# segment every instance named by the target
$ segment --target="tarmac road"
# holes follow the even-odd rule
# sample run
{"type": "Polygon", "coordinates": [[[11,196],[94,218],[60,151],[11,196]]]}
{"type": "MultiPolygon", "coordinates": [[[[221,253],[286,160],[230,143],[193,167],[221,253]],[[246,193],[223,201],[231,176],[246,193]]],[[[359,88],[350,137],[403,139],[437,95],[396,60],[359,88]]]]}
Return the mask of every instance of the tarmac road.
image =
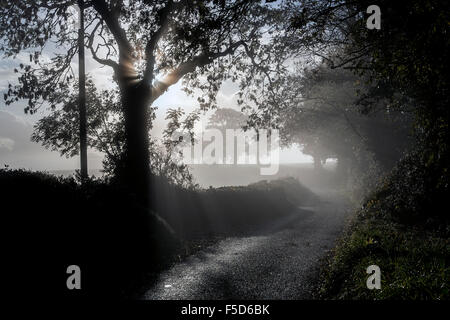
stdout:
{"type": "Polygon", "coordinates": [[[311,299],[318,272],[319,261],[334,244],[342,229],[350,212],[348,202],[335,192],[316,192],[322,201],[313,207],[302,207],[284,220],[275,221],[255,236],[225,239],[195,254],[161,274],[153,286],[144,294],[143,299],[158,300],[167,300],[190,299],[194,300],[209,299],[217,300],[222,299],[311,299]]]}

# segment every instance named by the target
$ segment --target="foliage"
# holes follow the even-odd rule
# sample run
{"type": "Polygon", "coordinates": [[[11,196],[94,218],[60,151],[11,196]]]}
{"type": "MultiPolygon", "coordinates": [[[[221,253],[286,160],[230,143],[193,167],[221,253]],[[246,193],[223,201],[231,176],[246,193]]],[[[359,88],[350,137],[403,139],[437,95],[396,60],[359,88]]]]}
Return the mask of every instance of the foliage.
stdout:
{"type": "MultiPolygon", "coordinates": [[[[367,74],[376,85],[377,91],[391,92],[390,103],[386,105],[387,108],[401,110],[405,112],[412,111],[415,116],[417,144],[415,161],[426,165],[429,177],[428,190],[433,193],[435,187],[441,187],[448,184],[448,170],[449,152],[448,147],[449,135],[448,124],[449,114],[448,75],[446,70],[449,55],[448,24],[446,17],[450,11],[449,3],[445,1],[434,0],[434,1],[411,1],[382,2],[378,4],[384,7],[383,26],[379,32],[372,33],[367,30],[355,34],[351,45],[357,49],[370,44],[365,52],[370,59],[361,59],[356,61],[355,66],[367,74]]],[[[372,93],[372,98],[378,95],[372,93]]]]}
{"type": "Polygon", "coordinates": [[[238,129],[242,129],[246,123],[247,119],[247,116],[241,112],[235,110],[231,108],[218,108],[210,117],[208,122],[207,129],[212,128],[220,130],[225,137],[226,129],[232,129],[236,130],[238,129]]]}
{"type": "MultiPolygon", "coordinates": [[[[103,161],[103,170],[111,179],[121,163],[121,158],[124,151],[125,135],[124,121],[118,92],[113,90],[103,90],[99,93],[92,81],[89,77],[86,86],[87,91],[86,102],[87,110],[88,146],[106,155],[103,161]]],[[[50,113],[36,122],[31,140],[42,143],[46,148],[60,152],[62,156],[71,157],[79,154],[79,121],[77,83],[75,83],[74,89],[61,92],[61,106],[54,106],[50,113]]],[[[195,187],[192,176],[186,165],[178,163],[171,152],[162,147],[156,139],[151,139],[150,148],[150,166],[153,174],[164,177],[173,183],[189,187],[195,187]]],[[[155,116],[154,109],[152,107],[148,125],[150,129],[155,116]]]]}
{"type": "MultiPolygon", "coordinates": [[[[106,154],[113,161],[118,158],[123,151],[124,130],[123,125],[123,117],[121,116],[120,103],[117,91],[105,90],[98,92],[92,79],[88,78],[86,85],[86,106],[88,137],[88,146],[106,154]]],[[[42,143],[43,146],[52,150],[60,152],[61,156],[72,157],[79,154],[79,136],[78,83],[74,83],[73,88],[59,92],[59,98],[60,104],[53,106],[48,114],[42,118],[38,120],[34,127],[34,132],[32,136],[33,141],[42,143]]]]}
{"type": "Polygon", "coordinates": [[[153,212],[137,203],[135,197],[121,186],[96,179],[90,179],[81,184],[73,178],[58,177],[46,173],[21,170],[0,169],[0,193],[9,201],[4,203],[2,222],[7,228],[4,235],[13,242],[7,249],[6,255],[10,261],[6,266],[8,275],[14,279],[14,290],[18,293],[28,286],[27,280],[22,277],[30,264],[34,265],[35,271],[42,275],[34,282],[42,288],[41,294],[47,298],[58,299],[66,298],[103,299],[107,298],[118,299],[135,292],[137,283],[142,281],[141,277],[151,271],[160,270],[177,255],[181,248],[179,242],[169,228],[164,227],[164,221],[153,212]],[[83,290],[78,294],[66,290],[60,291],[62,278],[68,265],[73,264],[75,260],[83,272],[83,290]]]}
{"type": "MultiPolygon", "coordinates": [[[[205,110],[216,106],[215,97],[223,81],[227,79],[236,80],[252,71],[254,77],[264,77],[270,64],[278,68],[287,54],[272,43],[285,33],[281,7],[257,1],[196,1],[192,0],[170,1],[122,1],[94,0],[85,3],[85,16],[84,43],[93,59],[98,63],[111,69],[120,92],[121,109],[125,126],[124,147],[117,173],[120,180],[131,188],[145,203],[148,193],[149,165],[150,159],[148,133],[148,107],[171,86],[183,79],[185,92],[198,94],[199,109],[205,110]],[[255,56],[265,58],[255,65],[255,56]]],[[[30,54],[30,64],[22,64],[18,74],[18,84],[10,86],[4,97],[7,105],[24,98],[29,103],[24,111],[33,113],[46,102],[53,106],[61,103],[61,93],[67,90],[74,78],[70,63],[77,52],[77,31],[74,25],[78,17],[72,1],[36,1],[24,3],[8,0],[0,4],[0,53],[8,57],[16,57],[20,54],[30,54]],[[58,48],[50,48],[48,57],[43,53],[54,42],[58,48]]]]}
{"type": "Polygon", "coordinates": [[[277,115],[279,127],[283,143],[287,145],[297,144],[302,147],[303,152],[311,155],[315,158],[316,168],[321,168],[320,162],[330,158],[337,158],[338,162],[337,170],[339,177],[346,187],[351,189],[352,196],[359,201],[373,188],[386,171],[390,170],[398,160],[408,144],[408,134],[410,123],[409,116],[395,112],[387,112],[383,109],[367,114],[362,113],[358,104],[359,96],[370,89],[362,77],[355,75],[350,70],[340,69],[332,69],[325,61],[316,66],[297,71],[286,78],[284,93],[281,98],[285,100],[285,109],[279,110],[277,115]]]}
{"type": "MultiPolygon", "coordinates": [[[[228,164],[232,163],[236,164],[240,155],[238,148],[236,143],[233,147],[233,150],[228,150],[227,145],[227,130],[232,130],[234,135],[244,129],[247,123],[248,117],[243,113],[234,109],[230,108],[217,108],[214,112],[209,118],[206,126],[206,130],[218,130],[221,134],[223,138],[222,144],[223,156],[223,161],[228,164]],[[231,155],[231,157],[227,156],[231,155]]],[[[245,149],[240,152],[244,153],[245,149]]],[[[203,148],[207,148],[204,145],[203,148]]]]}
{"type": "Polygon", "coordinates": [[[153,140],[151,140],[150,154],[151,170],[154,175],[165,179],[171,184],[190,189],[198,188],[198,186],[195,182],[194,178],[190,171],[190,168],[177,157],[177,153],[172,151],[170,148],[164,147],[158,144],[153,140]]]}
{"type": "MultiPolygon", "coordinates": [[[[361,96],[358,102],[364,112],[369,114],[380,107],[388,112],[397,111],[402,115],[413,115],[415,123],[415,144],[399,163],[385,182],[367,201],[350,229],[336,249],[323,272],[322,297],[336,299],[449,299],[448,283],[449,279],[449,223],[448,214],[442,210],[446,205],[449,178],[448,121],[448,74],[447,70],[449,42],[447,34],[449,6],[447,1],[434,0],[428,1],[381,1],[377,3],[382,12],[381,30],[370,30],[365,27],[364,11],[371,3],[367,1],[351,1],[341,3],[336,17],[322,23],[322,30],[334,30],[341,35],[333,38],[317,37],[313,48],[334,68],[343,67],[350,69],[369,80],[370,89],[361,96]],[[364,284],[368,276],[365,271],[370,264],[380,265],[382,272],[382,290],[368,290],[364,284]],[[342,20],[346,22],[335,28],[342,20]],[[339,14],[345,14],[345,20],[339,14]]],[[[302,14],[293,20],[293,25],[307,23],[302,14]]]]}
{"type": "MultiPolygon", "coordinates": [[[[292,27],[297,30],[299,39],[304,26],[311,22],[311,30],[315,30],[315,36],[310,37],[309,48],[311,54],[319,56],[330,65],[331,69],[344,68],[354,71],[364,82],[367,90],[360,93],[357,103],[363,113],[370,114],[381,110],[390,114],[397,112],[400,119],[412,119],[414,123],[414,150],[408,158],[410,169],[404,172],[421,172],[418,178],[405,181],[404,189],[398,188],[399,192],[407,194],[406,189],[422,190],[432,198],[436,194],[443,194],[448,187],[449,174],[448,125],[449,114],[447,62],[449,53],[448,24],[446,17],[449,11],[448,2],[440,0],[420,1],[383,1],[376,3],[382,10],[382,25],[380,30],[371,30],[365,27],[366,19],[365,11],[370,4],[369,0],[343,2],[337,1],[329,2],[329,10],[322,10],[323,14],[314,19],[310,11],[297,11],[297,16],[292,18],[292,27]]],[[[392,142],[388,136],[384,139],[378,139],[378,143],[392,142]]],[[[298,49],[304,48],[304,43],[299,40],[298,49]]],[[[375,142],[379,136],[379,131],[374,131],[375,142]]]]}
{"type": "Polygon", "coordinates": [[[320,289],[320,297],[328,299],[421,299],[446,300],[450,298],[448,285],[450,277],[449,259],[450,255],[450,218],[444,209],[447,205],[448,186],[445,182],[449,178],[440,175],[442,163],[426,153],[424,145],[418,145],[401,159],[389,176],[384,179],[384,183],[368,197],[348,231],[342,238],[323,268],[320,289]],[[382,290],[367,290],[364,279],[368,279],[364,269],[372,264],[380,266],[382,273],[382,290]]]}
{"type": "MultiPolygon", "coordinates": [[[[277,72],[288,53],[286,45],[277,40],[286,33],[283,5],[276,6],[258,1],[152,1],[135,1],[129,2],[96,0],[85,3],[85,44],[96,62],[111,68],[123,94],[128,86],[138,83],[152,92],[143,92],[143,100],[147,96],[147,106],[183,77],[186,92],[193,93],[196,88],[200,89],[199,105],[202,110],[215,106],[215,95],[225,79],[242,80],[241,87],[244,92],[257,77],[256,85],[265,79],[267,74],[277,72]],[[271,64],[275,69],[268,72],[271,64]]],[[[54,93],[60,90],[66,90],[73,78],[70,62],[77,52],[77,31],[74,27],[77,16],[73,1],[35,1],[31,3],[18,3],[14,1],[3,1],[0,8],[2,20],[0,32],[2,43],[0,50],[5,56],[17,57],[20,53],[30,51],[30,65],[20,65],[18,86],[11,85],[4,98],[8,104],[21,99],[28,99],[27,111],[33,112],[46,100],[52,105],[60,103],[54,93]],[[50,59],[44,59],[43,50],[54,40],[59,48],[50,59]]]]}
{"type": "MultiPolygon", "coordinates": [[[[227,53],[218,54],[224,45],[234,38],[235,34],[242,33],[241,23],[251,21],[242,18],[256,2],[219,3],[215,1],[196,2],[192,1],[168,2],[159,1],[155,2],[141,1],[126,2],[120,1],[94,1],[86,3],[85,24],[85,43],[96,62],[112,67],[117,72],[119,65],[130,62],[123,59],[131,59],[132,65],[127,68],[137,68],[135,78],[143,78],[145,71],[153,73],[156,46],[159,41],[158,67],[154,69],[160,73],[174,69],[181,63],[203,52],[202,61],[194,61],[195,66],[211,62],[214,58],[224,56],[234,51],[234,45],[227,53]],[[118,62],[113,58],[121,58],[118,62]],[[103,47],[105,51],[98,52],[103,47]]],[[[54,103],[53,92],[67,88],[68,84],[73,78],[70,62],[77,52],[77,31],[74,27],[77,16],[73,1],[35,1],[31,3],[19,3],[15,1],[3,1],[1,7],[2,26],[0,36],[3,40],[0,51],[7,56],[15,56],[27,50],[34,50],[30,56],[30,65],[21,65],[21,70],[16,70],[19,74],[19,85],[15,87],[11,86],[6,95],[7,104],[24,97],[28,100],[27,111],[34,112],[42,99],[54,103]],[[51,41],[56,41],[56,45],[67,50],[65,54],[56,50],[54,56],[47,61],[43,60],[42,54],[44,47],[51,41]]],[[[159,86],[171,84],[160,81],[159,86]]],[[[184,73],[189,70],[178,70],[184,73]]]]}
{"type": "MultiPolygon", "coordinates": [[[[336,247],[328,258],[322,270],[318,295],[322,299],[421,299],[446,300],[450,298],[450,292],[448,286],[450,275],[449,259],[450,253],[449,232],[448,224],[444,224],[440,221],[428,219],[424,225],[419,224],[412,218],[416,215],[414,204],[399,204],[396,196],[403,197],[405,193],[393,193],[393,183],[399,176],[389,178],[386,185],[370,197],[336,247]],[[368,290],[366,286],[366,268],[373,263],[381,268],[381,290],[368,290]]],[[[403,181],[395,181],[404,187],[403,181]]]]}
{"type": "MultiPolygon", "coordinates": [[[[270,77],[271,87],[267,90],[264,86],[252,96],[264,103],[242,104],[254,111],[249,116],[249,125],[257,128],[262,126],[279,127],[283,115],[291,115],[291,108],[301,106],[305,86],[296,82],[303,81],[306,87],[326,75],[331,82],[340,76],[344,83],[352,86],[351,78],[360,82],[362,88],[350,88],[350,97],[359,90],[359,97],[354,100],[360,111],[380,120],[374,113],[379,112],[390,117],[400,119],[401,127],[412,119],[415,124],[416,143],[421,146],[424,153],[421,157],[431,157],[435,162],[436,184],[442,184],[448,177],[447,165],[448,161],[448,78],[446,70],[449,42],[446,36],[448,24],[445,18],[449,11],[449,4],[443,0],[421,1],[382,1],[376,4],[382,9],[382,26],[380,30],[369,30],[366,26],[366,9],[372,3],[363,0],[359,1],[323,1],[291,3],[286,6],[292,14],[286,13],[286,18],[289,22],[289,29],[282,41],[299,54],[309,54],[304,63],[310,64],[317,61],[316,57],[320,57],[330,68],[330,72],[315,76],[313,71],[298,75],[290,73],[285,69],[270,77]],[[354,76],[344,70],[352,70],[358,76],[354,76]]],[[[382,146],[386,141],[390,143],[397,139],[390,139],[390,133],[383,139],[379,138],[381,133],[389,131],[389,122],[382,123],[380,130],[375,126],[366,130],[372,137],[364,137],[366,146],[358,147],[361,151],[366,147],[375,152],[375,159],[392,167],[398,156],[383,155],[383,149],[395,149],[382,146]]],[[[343,145],[333,142],[324,148],[320,145],[313,147],[323,156],[335,154],[336,150],[328,150],[330,145],[334,147],[343,145]]],[[[307,127],[316,125],[304,112],[305,121],[294,121],[287,128],[303,125],[307,127]]],[[[348,112],[345,102],[342,114],[348,113],[352,115],[358,113],[348,112]]],[[[309,139],[308,144],[313,145],[318,144],[317,139],[309,139]]],[[[334,90],[334,97],[347,91],[334,90]]],[[[330,102],[322,96],[320,102],[330,102]]],[[[326,81],[318,88],[326,88],[326,81]]],[[[341,88],[341,83],[335,88],[341,88]]]]}

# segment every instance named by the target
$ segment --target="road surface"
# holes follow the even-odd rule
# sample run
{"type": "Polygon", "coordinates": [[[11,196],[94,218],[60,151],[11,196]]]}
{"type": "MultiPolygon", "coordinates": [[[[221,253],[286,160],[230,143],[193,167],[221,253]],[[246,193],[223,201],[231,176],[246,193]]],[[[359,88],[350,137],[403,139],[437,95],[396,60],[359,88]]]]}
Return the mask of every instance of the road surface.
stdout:
{"type": "Polygon", "coordinates": [[[311,299],[320,259],[326,255],[327,250],[332,248],[344,225],[350,211],[347,201],[334,192],[317,192],[322,201],[313,207],[301,207],[289,216],[266,227],[258,236],[227,238],[189,257],[183,262],[162,273],[152,287],[143,295],[142,299],[159,300],[190,299],[194,300],[209,299],[311,299]]]}

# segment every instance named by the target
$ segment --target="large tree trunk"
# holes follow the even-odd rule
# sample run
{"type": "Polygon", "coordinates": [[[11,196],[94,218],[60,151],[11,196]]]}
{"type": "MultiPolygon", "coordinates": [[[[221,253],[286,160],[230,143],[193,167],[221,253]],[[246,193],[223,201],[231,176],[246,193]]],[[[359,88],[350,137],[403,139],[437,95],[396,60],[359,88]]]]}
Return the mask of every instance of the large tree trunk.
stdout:
{"type": "Polygon", "coordinates": [[[127,86],[121,85],[123,115],[125,122],[125,151],[123,155],[121,167],[118,172],[120,181],[125,184],[128,190],[135,195],[137,202],[136,206],[130,209],[130,218],[135,224],[141,243],[136,243],[136,256],[140,259],[141,255],[147,256],[151,253],[151,264],[157,265],[161,262],[163,258],[170,254],[179,247],[179,242],[173,230],[163,218],[153,211],[153,207],[151,201],[151,182],[150,163],[149,140],[149,113],[151,101],[151,91],[140,82],[138,82],[127,86]]]}
{"type": "Polygon", "coordinates": [[[124,118],[125,140],[125,146],[117,172],[117,177],[134,199],[129,199],[128,207],[118,224],[118,237],[126,235],[122,242],[122,251],[119,257],[124,263],[122,270],[129,268],[131,274],[136,275],[138,280],[143,274],[148,273],[150,267],[156,267],[166,262],[166,258],[180,248],[180,244],[174,232],[164,219],[154,212],[151,200],[151,185],[149,139],[150,109],[152,95],[151,86],[145,85],[144,81],[140,80],[133,66],[133,60],[131,55],[122,54],[120,65],[115,74],[118,80],[121,93],[122,110],[124,118]]]}
{"type": "Polygon", "coordinates": [[[133,84],[121,86],[122,96],[122,105],[125,124],[125,151],[122,159],[123,163],[119,174],[119,178],[136,196],[138,201],[147,207],[150,205],[150,168],[148,128],[149,118],[149,111],[150,92],[143,87],[141,82],[133,84]]]}

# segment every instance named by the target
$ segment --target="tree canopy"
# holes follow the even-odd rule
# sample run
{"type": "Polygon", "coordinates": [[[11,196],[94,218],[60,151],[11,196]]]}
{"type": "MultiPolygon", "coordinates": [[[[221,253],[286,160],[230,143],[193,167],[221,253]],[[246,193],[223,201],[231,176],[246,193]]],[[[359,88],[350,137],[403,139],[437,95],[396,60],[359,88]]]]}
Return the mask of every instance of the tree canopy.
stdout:
{"type": "MultiPolygon", "coordinates": [[[[148,116],[146,109],[171,86],[183,78],[187,93],[201,92],[198,101],[202,110],[215,106],[215,96],[223,80],[228,79],[237,80],[251,69],[253,77],[265,78],[269,67],[278,68],[288,53],[272,43],[285,33],[281,8],[261,1],[197,1],[191,0],[169,1],[146,1],[94,0],[85,2],[85,21],[84,42],[93,59],[100,64],[111,68],[120,91],[125,127],[124,168],[123,177],[136,190],[140,189],[146,194],[148,163],[149,163],[148,116]]],[[[3,1],[0,7],[0,36],[1,42],[0,51],[3,55],[11,57],[26,53],[30,55],[30,64],[22,65],[18,73],[18,85],[10,85],[5,97],[7,105],[22,98],[28,101],[26,112],[34,112],[47,101],[52,107],[63,102],[60,98],[74,80],[72,62],[77,50],[77,38],[75,1],[53,1],[41,0],[32,2],[3,1]],[[44,49],[51,47],[52,55],[44,49]]]]}

